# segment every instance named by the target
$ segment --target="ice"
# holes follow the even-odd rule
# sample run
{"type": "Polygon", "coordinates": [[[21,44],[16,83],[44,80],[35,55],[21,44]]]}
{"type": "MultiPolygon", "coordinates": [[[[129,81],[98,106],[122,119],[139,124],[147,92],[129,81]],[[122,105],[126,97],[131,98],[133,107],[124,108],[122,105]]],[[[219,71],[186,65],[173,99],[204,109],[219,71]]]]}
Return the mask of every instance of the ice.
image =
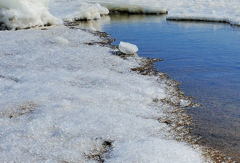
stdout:
{"type": "Polygon", "coordinates": [[[169,9],[169,12],[168,19],[177,20],[192,20],[203,21],[222,22],[227,23],[235,25],[240,25],[239,17],[240,13],[240,6],[239,8],[240,1],[236,0],[229,0],[231,1],[223,0],[195,0],[189,1],[183,0],[182,2],[181,0],[181,5],[177,5],[174,9],[169,9]]]}
{"type": "Polygon", "coordinates": [[[70,1],[72,2],[67,1],[63,1],[55,0],[57,1],[53,1],[50,10],[51,12],[58,17],[66,21],[86,20],[93,20],[100,19],[101,17],[109,14],[109,10],[105,7],[104,7],[97,3],[85,3],[81,1],[70,1]]]}
{"type": "MultiPolygon", "coordinates": [[[[240,18],[239,20],[240,12],[240,0],[130,0],[126,1],[120,0],[97,0],[94,2],[97,2],[108,7],[112,11],[119,11],[131,13],[140,13],[144,14],[151,13],[159,14],[168,12],[168,19],[177,20],[198,20],[205,21],[224,22],[229,23],[235,25],[240,25],[240,18]]],[[[91,0],[83,0],[86,2],[91,2],[91,0]]]]}
{"type": "Polygon", "coordinates": [[[55,24],[60,24],[61,20],[58,19],[49,13],[48,8],[48,0],[0,0],[0,24],[2,24],[3,28],[8,28],[12,29],[19,28],[24,28],[36,26],[50,25],[55,24]]]}
{"type": "Polygon", "coordinates": [[[135,45],[130,43],[124,42],[121,41],[119,45],[119,49],[122,53],[127,54],[136,54],[138,51],[138,47],[135,45]]]}
{"type": "Polygon", "coordinates": [[[132,57],[124,59],[111,54],[111,49],[96,45],[90,46],[85,43],[101,41],[98,37],[78,29],[72,29],[62,26],[40,30],[35,29],[25,30],[0,32],[0,39],[5,40],[0,43],[0,145],[0,162],[96,162],[100,157],[107,162],[170,162],[204,162],[199,150],[194,148],[187,144],[175,141],[168,132],[170,128],[164,123],[160,123],[157,119],[166,116],[165,110],[172,107],[153,102],[153,99],[159,99],[172,98],[168,84],[153,76],[143,76],[131,71],[131,68],[140,66],[140,61],[138,57],[132,57]],[[110,148],[106,149],[106,142],[110,142],[110,148]]]}

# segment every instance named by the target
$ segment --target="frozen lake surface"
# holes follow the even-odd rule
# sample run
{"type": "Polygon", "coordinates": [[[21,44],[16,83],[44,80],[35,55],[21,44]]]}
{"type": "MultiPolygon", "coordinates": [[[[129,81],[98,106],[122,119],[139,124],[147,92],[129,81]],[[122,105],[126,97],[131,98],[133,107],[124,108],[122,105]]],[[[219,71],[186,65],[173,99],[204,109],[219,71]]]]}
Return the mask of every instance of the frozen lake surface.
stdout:
{"type": "Polygon", "coordinates": [[[224,24],[212,23],[194,23],[186,22],[182,23],[178,22],[166,21],[164,17],[122,16],[111,17],[111,21],[103,25],[103,30],[112,35],[112,37],[117,38],[116,45],[121,41],[127,41],[136,44],[140,49],[139,55],[147,57],[160,58],[164,59],[164,62],[159,62],[156,66],[160,72],[165,72],[176,80],[181,82],[181,87],[188,96],[193,96],[197,102],[203,106],[196,108],[189,108],[188,112],[193,118],[193,134],[202,136],[203,138],[199,143],[212,147],[214,147],[236,158],[240,158],[240,79],[240,45],[240,28],[224,24]]]}

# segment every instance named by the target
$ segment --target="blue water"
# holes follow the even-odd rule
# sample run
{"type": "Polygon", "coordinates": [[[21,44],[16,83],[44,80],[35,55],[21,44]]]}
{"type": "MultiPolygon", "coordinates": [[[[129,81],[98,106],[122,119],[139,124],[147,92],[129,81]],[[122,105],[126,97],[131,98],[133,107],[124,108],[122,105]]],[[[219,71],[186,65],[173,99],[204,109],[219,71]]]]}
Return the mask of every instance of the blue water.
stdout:
{"type": "Polygon", "coordinates": [[[118,40],[116,44],[121,40],[137,44],[140,50],[139,53],[140,56],[165,59],[164,61],[156,64],[157,69],[168,74],[174,79],[181,82],[181,89],[189,96],[193,96],[198,103],[203,105],[198,108],[189,108],[188,112],[193,118],[193,134],[202,136],[203,138],[199,143],[221,150],[231,156],[240,159],[240,28],[224,24],[208,23],[183,23],[166,21],[164,17],[118,16],[112,18],[111,22],[103,26],[103,30],[111,35],[118,40]]]}

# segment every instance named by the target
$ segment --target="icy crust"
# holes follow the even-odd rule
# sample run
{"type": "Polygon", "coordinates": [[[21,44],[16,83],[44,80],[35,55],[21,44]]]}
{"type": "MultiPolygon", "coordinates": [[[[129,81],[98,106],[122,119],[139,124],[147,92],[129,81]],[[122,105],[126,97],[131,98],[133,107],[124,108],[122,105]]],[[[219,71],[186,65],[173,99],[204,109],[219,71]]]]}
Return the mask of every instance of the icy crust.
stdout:
{"type": "Polygon", "coordinates": [[[181,100],[169,93],[171,88],[164,82],[153,76],[143,76],[130,70],[134,67],[140,66],[140,59],[131,57],[126,60],[110,54],[111,49],[102,46],[85,44],[91,41],[97,42],[101,41],[99,38],[77,29],[69,29],[65,27],[55,27],[48,30],[23,30],[14,32],[10,31],[0,32],[0,39],[5,41],[0,43],[0,128],[0,162],[93,162],[103,160],[107,162],[170,162],[203,162],[200,152],[186,144],[172,140],[168,132],[171,128],[165,123],[160,123],[159,118],[166,116],[163,110],[169,110],[172,106],[159,102],[153,102],[153,99],[172,99],[177,102],[181,100]]]}
{"type": "Polygon", "coordinates": [[[49,13],[48,8],[48,0],[0,0],[0,22],[1,28],[13,29],[20,28],[25,28],[37,26],[42,26],[46,25],[59,24],[61,23],[61,21],[49,13]]]}

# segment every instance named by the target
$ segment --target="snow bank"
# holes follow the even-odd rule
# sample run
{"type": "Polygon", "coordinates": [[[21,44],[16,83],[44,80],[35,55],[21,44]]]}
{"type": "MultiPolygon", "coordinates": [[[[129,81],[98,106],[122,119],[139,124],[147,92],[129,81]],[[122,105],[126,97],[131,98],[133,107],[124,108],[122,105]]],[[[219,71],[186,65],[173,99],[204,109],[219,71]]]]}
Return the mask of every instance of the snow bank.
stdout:
{"type": "MultiPolygon", "coordinates": [[[[110,11],[114,11],[132,13],[142,13],[140,14],[147,13],[168,13],[168,19],[177,20],[195,20],[200,21],[198,20],[204,21],[225,22],[236,25],[240,25],[240,0],[130,0],[126,1],[120,0],[96,0],[93,2],[97,2],[103,5],[108,7],[110,11]]],[[[82,0],[86,2],[90,2],[93,0],[82,0]]],[[[80,1],[78,0],[72,0],[75,1],[80,1]]]]}
{"type": "Polygon", "coordinates": [[[119,49],[122,53],[127,54],[136,54],[138,51],[138,47],[136,45],[125,42],[120,42],[119,47],[119,49]]]}
{"type": "Polygon", "coordinates": [[[186,144],[172,140],[168,132],[170,128],[164,123],[160,123],[158,119],[166,116],[165,109],[169,110],[173,106],[153,101],[153,99],[177,98],[170,94],[171,88],[162,80],[157,81],[158,77],[150,76],[143,76],[131,71],[131,68],[140,66],[139,58],[132,57],[126,60],[110,54],[111,49],[96,45],[90,46],[85,43],[92,41],[97,42],[101,40],[97,37],[78,29],[70,29],[66,27],[60,26],[50,28],[46,30],[25,30],[0,32],[0,39],[5,41],[0,42],[0,57],[1,61],[0,68],[0,162],[96,162],[103,158],[106,162],[162,162],[197,163],[203,161],[199,151],[186,144]]]}
{"type": "Polygon", "coordinates": [[[60,23],[59,19],[70,21],[77,20],[85,20],[100,19],[101,16],[109,14],[109,10],[111,12],[135,14],[164,14],[169,13],[168,18],[170,20],[192,20],[225,22],[236,25],[240,25],[240,0],[167,0],[131,0],[127,1],[119,0],[98,0],[94,1],[88,0],[55,0],[50,2],[50,13],[48,10],[48,0],[7,0],[0,0],[0,22],[9,28],[25,28],[35,26],[39,26],[51,24],[58,24],[60,23]]]}
{"type": "Polygon", "coordinates": [[[2,24],[2,27],[11,28],[15,29],[16,28],[24,28],[36,26],[40,26],[54,24],[59,24],[61,21],[56,18],[49,13],[48,8],[48,0],[0,0],[0,24],[2,24]]]}

